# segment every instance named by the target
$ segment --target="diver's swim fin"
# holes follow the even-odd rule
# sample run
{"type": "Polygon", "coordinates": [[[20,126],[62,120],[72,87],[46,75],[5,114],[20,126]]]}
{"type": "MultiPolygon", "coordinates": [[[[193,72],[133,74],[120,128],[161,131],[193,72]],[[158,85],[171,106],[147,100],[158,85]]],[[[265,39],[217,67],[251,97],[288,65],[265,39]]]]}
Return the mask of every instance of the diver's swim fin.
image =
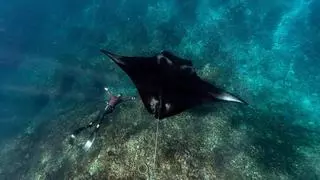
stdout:
{"type": "Polygon", "coordinates": [[[86,152],[87,151],[91,148],[93,143],[94,143],[96,136],[96,131],[92,132],[92,134],[90,136],[89,140],[87,140],[83,148],[86,152]]]}

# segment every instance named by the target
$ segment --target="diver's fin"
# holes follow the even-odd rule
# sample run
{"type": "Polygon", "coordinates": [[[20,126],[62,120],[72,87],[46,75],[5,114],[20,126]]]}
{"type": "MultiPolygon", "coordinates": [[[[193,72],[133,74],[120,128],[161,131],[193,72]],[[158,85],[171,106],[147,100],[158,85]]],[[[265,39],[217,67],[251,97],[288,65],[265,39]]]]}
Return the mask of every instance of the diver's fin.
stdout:
{"type": "Polygon", "coordinates": [[[83,148],[86,152],[87,151],[91,148],[93,143],[94,143],[96,137],[96,133],[94,131],[91,135],[90,139],[86,141],[86,142],[83,148]]]}
{"type": "Polygon", "coordinates": [[[92,140],[88,140],[85,144],[83,148],[85,151],[88,151],[91,147],[94,141],[94,139],[92,140]]]}

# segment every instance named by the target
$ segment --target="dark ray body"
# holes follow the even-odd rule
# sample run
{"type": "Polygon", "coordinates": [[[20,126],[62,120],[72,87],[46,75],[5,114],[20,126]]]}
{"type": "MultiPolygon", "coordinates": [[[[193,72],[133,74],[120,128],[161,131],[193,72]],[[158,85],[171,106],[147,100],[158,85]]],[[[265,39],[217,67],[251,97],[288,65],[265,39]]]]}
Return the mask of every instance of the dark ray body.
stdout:
{"type": "Polygon", "coordinates": [[[204,103],[215,101],[227,101],[247,104],[246,102],[235,96],[201,79],[197,74],[194,69],[191,61],[176,56],[170,52],[164,51],[155,56],[149,57],[130,57],[117,55],[105,50],[100,50],[109,57],[126,72],[135,85],[144,104],[149,113],[154,114],[156,118],[161,119],[178,114],[185,110],[204,103]]]}

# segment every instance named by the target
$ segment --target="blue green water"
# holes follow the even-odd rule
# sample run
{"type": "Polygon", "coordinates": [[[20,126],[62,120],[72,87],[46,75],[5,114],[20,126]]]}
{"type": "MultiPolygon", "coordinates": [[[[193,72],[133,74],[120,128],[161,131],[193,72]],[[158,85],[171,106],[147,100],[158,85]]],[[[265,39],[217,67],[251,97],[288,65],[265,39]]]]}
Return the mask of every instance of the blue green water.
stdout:
{"type": "MultiPolygon", "coordinates": [[[[211,107],[204,106],[167,120],[167,124],[176,122],[180,130],[185,128],[186,133],[182,133],[179,141],[187,143],[178,146],[175,139],[166,138],[165,134],[177,126],[164,124],[162,136],[163,142],[159,157],[170,157],[170,146],[181,149],[199,147],[198,154],[187,153],[193,160],[206,167],[205,171],[198,166],[186,166],[190,169],[185,173],[183,163],[179,161],[175,152],[171,164],[179,164],[179,168],[167,172],[167,178],[179,174],[181,179],[307,179],[320,179],[320,64],[320,1],[316,0],[224,0],[108,0],[80,0],[54,1],[28,0],[0,1],[0,145],[2,149],[0,157],[6,157],[0,164],[0,179],[30,179],[71,178],[95,179],[108,178],[141,178],[133,174],[123,175],[111,168],[105,169],[108,175],[102,173],[103,168],[89,177],[77,176],[70,172],[80,172],[89,165],[85,162],[75,166],[73,161],[61,160],[59,167],[63,166],[63,172],[56,164],[40,160],[44,151],[33,153],[34,149],[51,150],[42,143],[51,144],[51,148],[59,147],[59,153],[65,152],[62,143],[69,132],[85,121],[80,119],[88,116],[103,106],[104,92],[102,87],[107,86],[114,91],[134,95],[136,90],[126,75],[114,64],[99,52],[100,47],[120,54],[145,56],[157,53],[164,49],[169,50],[182,57],[192,60],[199,74],[207,80],[239,95],[249,103],[251,107],[244,107],[224,104],[211,107]],[[207,145],[218,141],[213,139],[206,144],[203,138],[212,132],[205,127],[225,129],[226,133],[213,135],[222,139],[232,136],[233,141],[225,144],[207,145]],[[221,127],[217,124],[205,124],[216,121],[215,117],[219,117],[226,125],[221,127]],[[193,119],[199,119],[199,123],[184,121],[185,116],[193,119]],[[189,139],[192,137],[202,137],[199,141],[189,139]],[[244,165],[231,165],[243,160],[244,165]],[[241,154],[246,154],[242,160],[236,158],[241,154]],[[241,133],[238,141],[234,133],[241,133]],[[50,168],[55,169],[54,173],[48,174],[50,168]],[[8,167],[7,162],[17,162],[8,167]],[[64,124],[57,120],[65,118],[64,124]],[[48,169],[38,169],[42,165],[48,169]],[[188,174],[194,171],[195,177],[188,174]],[[53,137],[60,140],[53,141],[53,137]]],[[[127,118],[127,123],[115,125],[119,130],[127,128],[139,127],[139,133],[129,134],[122,144],[128,147],[133,137],[143,135],[144,129],[153,128],[132,122],[127,118]]],[[[147,116],[147,112],[137,102],[136,106],[122,106],[120,111],[147,116]]],[[[164,179],[160,172],[166,172],[164,166],[160,166],[158,179],[164,179]]],[[[101,144],[100,154],[107,150],[108,144],[101,144]]],[[[89,163],[98,156],[97,153],[88,158],[89,163]]],[[[126,119],[126,115],[120,115],[114,118],[126,119]]],[[[115,163],[123,164],[122,160],[116,159],[115,163]]],[[[113,136],[117,137],[119,133],[115,130],[113,136]]],[[[128,167],[119,165],[119,169],[128,167]]],[[[165,164],[170,161],[159,161],[165,164]]]]}

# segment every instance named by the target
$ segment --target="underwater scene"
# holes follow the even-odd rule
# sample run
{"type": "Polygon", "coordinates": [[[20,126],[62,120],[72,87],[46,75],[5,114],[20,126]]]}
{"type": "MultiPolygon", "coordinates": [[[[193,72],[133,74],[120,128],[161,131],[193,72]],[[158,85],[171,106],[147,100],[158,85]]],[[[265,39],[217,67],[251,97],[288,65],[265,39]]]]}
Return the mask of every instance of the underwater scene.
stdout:
{"type": "Polygon", "coordinates": [[[2,0],[0,7],[0,180],[104,180],[197,180],[320,180],[320,0],[58,0],[54,1],[32,0],[2,0]]]}

